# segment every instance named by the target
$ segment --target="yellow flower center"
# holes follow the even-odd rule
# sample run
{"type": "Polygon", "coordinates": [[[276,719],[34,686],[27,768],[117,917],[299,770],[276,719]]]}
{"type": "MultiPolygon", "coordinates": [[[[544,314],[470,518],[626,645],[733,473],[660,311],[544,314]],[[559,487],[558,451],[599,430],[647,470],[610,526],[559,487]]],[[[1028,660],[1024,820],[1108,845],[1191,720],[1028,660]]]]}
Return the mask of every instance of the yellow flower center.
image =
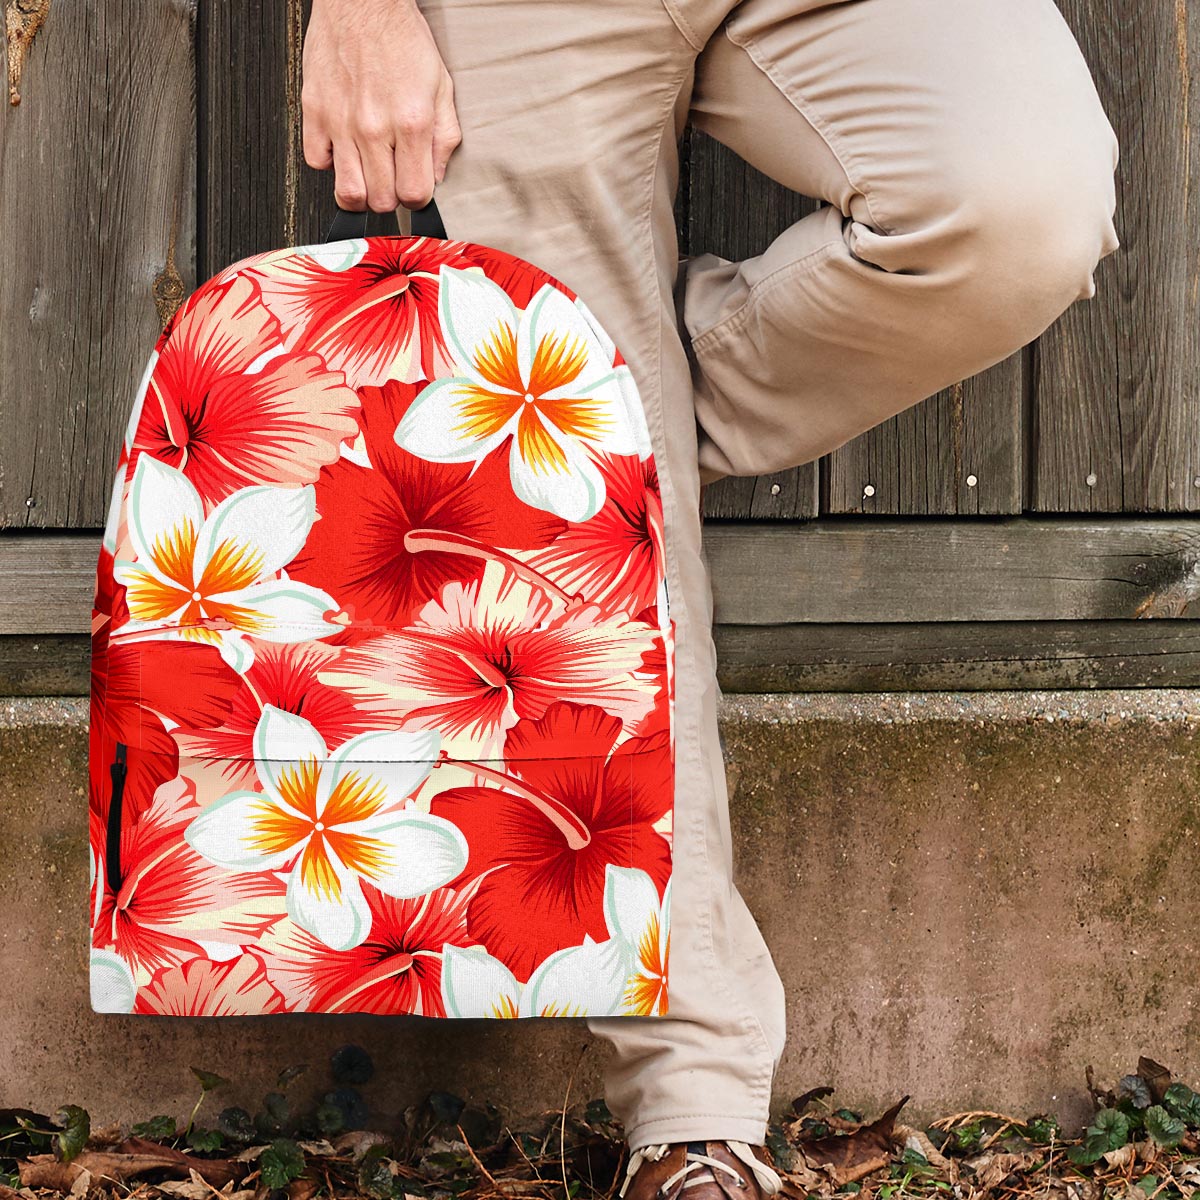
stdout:
{"type": "Polygon", "coordinates": [[[264,856],[303,846],[299,867],[304,885],[314,893],[337,901],[341,896],[341,886],[334,864],[334,858],[355,874],[376,879],[388,865],[388,850],[378,839],[355,831],[352,826],[378,813],[386,800],[386,791],[380,780],[351,771],[343,773],[333,788],[319,817],[316,809],[322,764],[314,758],[284,767],[277,782],[280,802],[264,794],[251,822],[251,843],[264,856]]]}
{"type": "Polygon", "coordinates": [[[458,394],[459,421],[453,431],[469,441],[483,440],[499,432],[516,415],[518,453],[532,469],[545,473],[564,472],[568,467],[567,457],[551,429],[560,436],[586,442],[599,440],[610,423],[602,404],[588,397],[550,396],[576,382],[587,363],[587,346],[582,339],[569,334],[541,336],[534,352],[527,379],[523,377],[518,359],[516,331],[504,322],[483,342],[475,356],[474,367],[491,388],[469,383],[458,394]]]}
{"type": "Polygon", "coordinates": [[[159,536],[150,550],[150,558],[163,579],[144,570],[128,588],[127,601],[132,619],[152,622],[165,620],[175,614],[177,624],[182,627],[205,624],[221,625],[252,633],[261,627],[262,621],[252,609],[226,601],[216,602],[207,597],[244,589],[259,579],[263,569],[262,552],[227,540],[219,544],[209,560],[199,571],[195,558],[199,531],[192,521],[184,520],[159,536]]]}
{"type": "Polygon", "coordinates": [[[639,941],[638,948],[639,969],[628,984],[623,998],[626,1014],[647,1016],[666,1013],[667,985],[667,972],[663,965],[669,955],[670,939],[669,930],[663,945],[661,925],[658,915],[654,915],[639,941]]]}

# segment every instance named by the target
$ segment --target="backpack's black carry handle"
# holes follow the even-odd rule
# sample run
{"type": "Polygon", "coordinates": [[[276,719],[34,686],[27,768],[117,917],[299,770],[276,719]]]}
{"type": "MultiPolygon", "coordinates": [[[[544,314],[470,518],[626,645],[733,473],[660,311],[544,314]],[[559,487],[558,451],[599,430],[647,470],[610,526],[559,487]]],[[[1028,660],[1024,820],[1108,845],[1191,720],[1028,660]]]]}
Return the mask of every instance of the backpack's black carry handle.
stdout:
{"type": "MultiPolygon", "coordinates": [[[[339,206],[331,223],[325,239],[326,243],[366,237],[368,213],[346,210],[339,206]]],[[[435,202],[431,199],[428,204],[411,212],[411,232],[413,236],[446,240],[446,232],[435,202]]]]}

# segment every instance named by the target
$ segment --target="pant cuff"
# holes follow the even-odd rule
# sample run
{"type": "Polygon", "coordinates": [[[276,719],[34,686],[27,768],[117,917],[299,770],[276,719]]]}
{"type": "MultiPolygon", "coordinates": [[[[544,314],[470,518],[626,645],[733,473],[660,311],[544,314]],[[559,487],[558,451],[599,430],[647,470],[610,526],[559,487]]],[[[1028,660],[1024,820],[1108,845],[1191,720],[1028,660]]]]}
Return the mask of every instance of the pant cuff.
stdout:
{"type": "Polygon", "coordinates": [[[684,1142],[695,1140],[738,1140],[753,1145],[766,1143],[767,1121],[760,1117],[738,1116],[709,1112],[650,1119],[636,1122],[632,1127],[626,1129],[626,1136],[631,1150],[637,1150],[651,1144],[684,1142]]]}

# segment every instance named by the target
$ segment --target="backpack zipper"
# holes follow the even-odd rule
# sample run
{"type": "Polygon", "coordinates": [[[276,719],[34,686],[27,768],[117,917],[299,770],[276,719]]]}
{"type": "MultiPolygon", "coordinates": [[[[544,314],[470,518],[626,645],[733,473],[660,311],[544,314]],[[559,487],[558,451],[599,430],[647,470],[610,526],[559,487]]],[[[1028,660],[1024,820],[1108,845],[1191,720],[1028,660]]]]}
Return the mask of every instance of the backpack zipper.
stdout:
{"type": "Polygon", "coordinates": [[[112,785],[108,818],[105,856],[106,864],[106,877],[109,888],[115,896],[120,891],[121,881],[120,846],[122,826],[123,795],[127,771],[126,755],[127,745],[118,741],[114,761],[109,765],[112,785]]]}

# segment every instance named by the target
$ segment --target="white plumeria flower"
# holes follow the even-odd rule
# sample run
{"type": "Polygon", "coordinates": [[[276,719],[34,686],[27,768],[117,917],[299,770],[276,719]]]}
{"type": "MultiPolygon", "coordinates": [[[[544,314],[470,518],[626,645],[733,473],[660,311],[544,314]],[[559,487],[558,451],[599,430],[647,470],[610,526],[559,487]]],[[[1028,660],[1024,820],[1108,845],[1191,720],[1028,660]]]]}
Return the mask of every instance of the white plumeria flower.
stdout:
{"type": "Polygon", "coordinates": [[[622,996],[622,1012],[628,1015],[653,1015],[665,1011],[669,949],[669,920],[671,881],[666,883],[661,903],[654,882],[644,870],[625,868],[609,863],[606,868],[604,906],[606,922],[613,939],[622,943],[627,949],[628,971],[622,996]]]}
{"type": "Polygon", "coordinates": [[[244,671],[252,662],[253,650],[244,640],[246,634],[269,641],[290,642],[320,638],[343,629],[322,615],[339,606],[321,589],[280,576],[283,568],[303,547],[316,516],[314,487],[251,486],[230,494],[206,518],[199,493],[184,473],[144,453],[137,462],[128,498],[128,528],[136,559],[116,561],[114,575],[126,588],[130,619],[117,636],[138,635],[202,641],[219,646],[223,657],[237,670],[244,671]]]}
{"type": "Polygon", "coordinates": [[[512,435],[510,466],[513,489],[524,502],[574,522],[587,520],[603,506],[606,485],[593,457],[600,452],[648,457],[651,446],[640,401],[628,366],[614,366],[611,345],[600,341],[587,314],[555,287],[544,284],[524,310],[517,310],[502,289],[480,272],[441,267],[438,310],[443,334],[459,374],[431,382],[408,408],[395,433],[397,443],[418,457],[442,463],[480,461],[512,435]]]}
{"type": "Polygon", "coordinates": [[[369,936],[371,915],[359,881],[366,880],[388,896],[401,899],[420,897],[448,883],[463,870],[469,854],[465,838],[455,825],[404,802],[428,774],[438,757],[440,738],[436,732],[372,731],[354,737],[330,753],[318,731],[306,719],[266,704],[254,733],[254,758],[263,791],[237,790],[209,804],[187,827],[185,839],[201,856],[233,872],[279,871],[287,876],[287,910],[293,921],[336,951],[358,946],[369,936]]]}
{"type": "Polygon", "coordinates": [[[460,948],[447,944],[443,949],[442,994],[447,1013],[455,1017],[658,1015],[665,1012],[669,926],[670,881],[666,886],[661,904],[652,878],[643,870],[609,864],[606,869],[604,911],[610,937],[600,943],[586,936],[582,944],[557,951],[542,962],[523,986],[507,967],[481,947],[460,948]]]}
{"type": "Polygon", "coordinates": [[[506,966],[480,946],[465,948],[447,944],[443,949],[442,996],[449,1017],[573,1017],[617,1015],[627,972],[627,948],[611,938],[599,943],[586,936],[581,945],[562,949],[544,959],[523,986],[506,966]]]}

